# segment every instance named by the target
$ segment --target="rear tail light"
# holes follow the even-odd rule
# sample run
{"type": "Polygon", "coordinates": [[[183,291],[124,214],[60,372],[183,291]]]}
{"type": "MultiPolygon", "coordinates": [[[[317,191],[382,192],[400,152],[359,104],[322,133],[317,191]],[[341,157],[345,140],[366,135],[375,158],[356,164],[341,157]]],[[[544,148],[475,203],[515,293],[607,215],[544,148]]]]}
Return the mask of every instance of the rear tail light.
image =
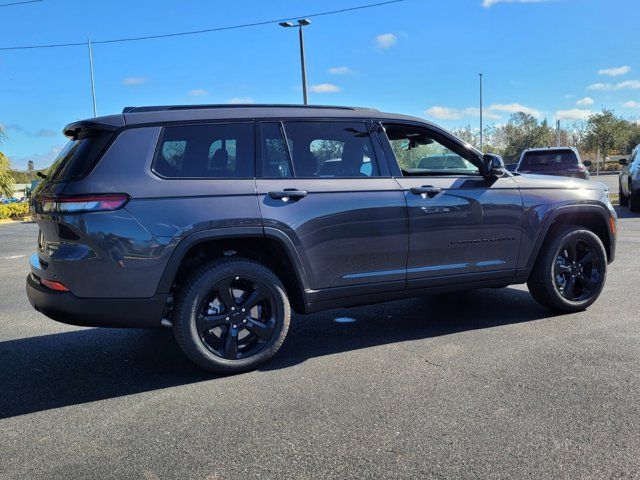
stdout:
{"type": "Polygon", "coordinates": [[[77,213],[86,212],[109,211],[116,210],[123,207],[129,199],[129,196],[125,194],[103,194],[101,195],[81,195],[65,196],[61,195],[51,196],[42,196],[37,199],[39,210],[43,213],[77,213]]]}
{"type": "Polygon", "coordinates": [[[46,287],[52,290],[62,292],[67,292],[70,290],[65,285],[59,282],[46,279],[42,278],[40,278],[41,283],[46,287]]]}

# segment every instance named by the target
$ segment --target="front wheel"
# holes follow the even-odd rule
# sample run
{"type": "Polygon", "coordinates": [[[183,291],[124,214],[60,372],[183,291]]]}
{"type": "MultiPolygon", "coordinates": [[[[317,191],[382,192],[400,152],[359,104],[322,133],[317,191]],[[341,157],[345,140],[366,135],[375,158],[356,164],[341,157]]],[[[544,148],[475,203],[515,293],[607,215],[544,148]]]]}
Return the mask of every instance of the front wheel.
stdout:
{"type": "Polygon", "coordinates": [[[564,312],[574,312],[583,310],[595,302],[602,290],[606,279],[607,269],[607,258],[605,249],[600,239],[594,233],[579,226],[568,226],[558,230],[543,244],[527,284],[534,299],[543,305],[553,310],[564,312]]]}
{"type": "Polygon", "coordinates": [[[634,191],[632,186],[630,183],[629,190],[629,198],[628,202],[629,208],[632,212],[640,212],[640,191],[634,191]]]}
{"type": "Polygon", "coordinates": [[[186,355],[199,366],[216,373],[226,374],[237,373],[253,369],[265,362],[275,354],[283,343],[289,328],[291,313],[290,305],[283,284],[270,270],[260,263],[243,259],[213,261],[187,278],[177,296],[173,318],[175,339],[186,355]]]}

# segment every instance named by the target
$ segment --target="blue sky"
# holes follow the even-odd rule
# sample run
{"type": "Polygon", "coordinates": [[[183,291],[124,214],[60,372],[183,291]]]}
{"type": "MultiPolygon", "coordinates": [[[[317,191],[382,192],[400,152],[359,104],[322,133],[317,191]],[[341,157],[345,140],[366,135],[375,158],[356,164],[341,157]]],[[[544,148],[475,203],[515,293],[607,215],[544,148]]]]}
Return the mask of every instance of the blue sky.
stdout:
{"type": "MultiPolygon", "coordinates": [[[[488,122],[503,123],[514,110],[524,110],[553,121],[558,116],[568,123],[606,106],[627,117],[640,117],[640,2],[636,0],[407,0],[402,3],[314,19],[305,32],[310,103],[360,105],[429,118],[446,127],[478,125],[478,72],[485,72],[485,115],[488,122]]],[[[268,103],[297,103],[301,101],[297,31],[272,24],[258,27],[139,42],[96,45],[94,49],[98,113],[102,115],[119,113],[126,105],[245,102],[268,103]]],[[[266,0],[139,0],[79,3],[71,0],[47,0],[37,3],[1,8],[0,47],[97,40],[207,28],[296,16],[371,3],[377,0],[266,0]]],[[[16,168],[25,168],[27,160],[33,159],[38,167],[47,166],[65,141],[60,129],[68,122],[92,116],[87,47],[68,47],[55,49],[0,51],[0,121],[9,137],[2,147],[16,168]]]]}

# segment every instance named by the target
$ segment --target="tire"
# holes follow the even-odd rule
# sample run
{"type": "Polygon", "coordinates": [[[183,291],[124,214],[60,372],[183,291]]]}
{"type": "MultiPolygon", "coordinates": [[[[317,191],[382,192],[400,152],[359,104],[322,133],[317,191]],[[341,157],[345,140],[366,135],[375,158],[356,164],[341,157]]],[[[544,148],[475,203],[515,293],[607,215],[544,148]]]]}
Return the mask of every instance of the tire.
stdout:
{"type": "Polygon", "coordinates": [[[284,286],[277,276],[262,264],[251,260],[238,258],[217,260],[206,265],[189,276],[178,293],[173,314],[174,335],[178,344],[187,356],[200,367],[219,374],[234,374],[254,369],[271,358],[278,351],[285,339],[290,325],[291,310],[284,286]],[[248,307],[258,298],[266,298],[252,307],[248,307]],[[242,308],[247,305],[247,312],[242,308]]]}
{"type": "Polygon", "coordinates": [[[625,196],[622,188],[620,184],[619,187],[619,202],[620,206],[628,206],[629,204],[629,197],[625,196]]]}
{"type": "Polygon", "coordinates": [[[530,292],[537,302],[555,311],[564,312],[575,312],[584,310],[596,301],[602,290],[606,280],[607,268],[607,257],[605,249],[600,239],[594,233],[579,226],[563,226],[553,232],[545,241],[539,253],[527,283],[530,292]],[[591,252],[592,261],[581,268],[580,264],[585,258],[586,252],[591,252]],[[572,249],[575,253],[574,258],[575,263],[570,262],[572,249]]]}
{"type": "Polygon", "coordinates": [[[629,192],[630,190],[630,192],[628,204],[629,208],[632,212],[640,212],[640,191],[634,191],[630,185],[629,192]]]}

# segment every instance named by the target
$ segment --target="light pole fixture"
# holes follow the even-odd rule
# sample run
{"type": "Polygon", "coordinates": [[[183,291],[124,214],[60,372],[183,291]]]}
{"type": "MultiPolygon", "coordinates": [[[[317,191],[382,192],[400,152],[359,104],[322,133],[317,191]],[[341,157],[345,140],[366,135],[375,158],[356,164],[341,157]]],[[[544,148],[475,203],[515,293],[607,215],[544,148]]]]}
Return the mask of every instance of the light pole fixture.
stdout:
{"type": "Polygon", "coordinates": [[[306,19],[299,19],[296,24],[289,22],[280,22],[279,25],[286,28],[294,27],[298,27],[299,31],[299,44],[300,48],[301,68],[302,78],[303,100],[304,105],[308,105],[307,86],[304,45],[303,30],[304,26],[310,25],[310,20],[306,19]]]}

